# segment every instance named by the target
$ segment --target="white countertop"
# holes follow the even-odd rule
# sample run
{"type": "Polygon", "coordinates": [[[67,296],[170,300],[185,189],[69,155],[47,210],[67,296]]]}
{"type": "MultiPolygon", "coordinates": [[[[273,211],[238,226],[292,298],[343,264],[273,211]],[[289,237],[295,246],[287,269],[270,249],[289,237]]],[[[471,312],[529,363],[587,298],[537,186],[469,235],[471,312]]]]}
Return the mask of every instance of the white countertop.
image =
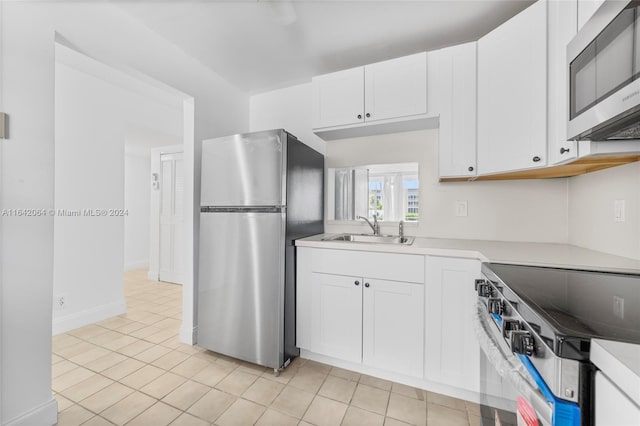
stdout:
{"type": "Polygon", "coordinates": [[[637,405],[640,406],[640,345],[597,339],[593,339],[591,345],[590,360],[637,405]]]}
{"type": "Polygon", "coordinates": [[[323,241],[323,238],[338,234],[320,234],[295,241],[297,246],[333,249],[368,251],[414,254],[454,257],[473,258],[495,263],[514,264],[604,271],[640,274],[640,260],[617,256],[566,244],[514,242],[452,239],[424,238],[416,237],[412,245],[373,244],[336,241],[323,241]]]}

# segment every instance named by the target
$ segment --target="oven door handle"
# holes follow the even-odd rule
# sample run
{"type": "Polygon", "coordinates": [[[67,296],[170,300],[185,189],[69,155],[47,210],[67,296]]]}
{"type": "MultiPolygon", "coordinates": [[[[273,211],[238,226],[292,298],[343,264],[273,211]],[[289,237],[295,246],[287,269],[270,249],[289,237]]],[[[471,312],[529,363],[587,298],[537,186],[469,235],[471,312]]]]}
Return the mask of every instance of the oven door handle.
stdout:
{"type": "MultiPolygon", "coordinates": [[[[535,410],[539,418],[544,425],[549,426],[555,425],[553,422],[553,414],[554,408],[541,393],[538,389],[537,383],[520,360],[512,353],[507,353],[500,345],[490,328],[495,327],[497,333],[497,327],[489,322],[494,320],[489,318],[486,312],[486,307],[482,301],[478,300],[476,307],[476,335],[481,348],[489,361],[496,369],[499,375],[514,385],[515,389],[527,399],[535,410]]],[[[566,423],[559,423],[556,425],[569,425],[566,423]]]]}

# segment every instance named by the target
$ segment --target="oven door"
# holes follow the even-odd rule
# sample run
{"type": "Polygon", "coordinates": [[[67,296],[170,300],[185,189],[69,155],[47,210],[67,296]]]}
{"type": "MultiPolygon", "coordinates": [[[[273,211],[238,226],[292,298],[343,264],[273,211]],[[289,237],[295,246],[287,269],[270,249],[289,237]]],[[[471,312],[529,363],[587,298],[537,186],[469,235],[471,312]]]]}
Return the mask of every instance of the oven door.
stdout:
{"type": "Polygon", "coordinates": [[[483,425],[500,425],[505,426],[515,424],[519,426],[580,426],[580,418],[578,405],[558,400],[550,391],[527,357],[512,353],[501,336],[500,325],[501,318],[497,315],[491,316],[487,313],[485,304],[479,299],[477,306],[476,333],[484,358],[481,363],[481,382],[482,402],[481,411],[483,425]],[[502,380],[500,399],[510,401],[509,405],[495,408],[496,394],[495,388],[490,390],[487,386],[497,374],[502,380]]]}

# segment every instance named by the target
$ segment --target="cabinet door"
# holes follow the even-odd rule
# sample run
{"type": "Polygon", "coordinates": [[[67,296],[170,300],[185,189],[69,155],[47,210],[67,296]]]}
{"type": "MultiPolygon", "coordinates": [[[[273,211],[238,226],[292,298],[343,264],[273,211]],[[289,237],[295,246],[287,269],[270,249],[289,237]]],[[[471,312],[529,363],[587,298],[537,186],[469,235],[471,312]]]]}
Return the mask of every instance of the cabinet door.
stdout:
{"type": "Polygon", "coordinates": [[[365,287],[363,291],[363,349],[362,360],[363,364],[416,377],[422,377],[423,373],[424,299],[424,286],[419,284],[369,279],[365,277],[365,287]]]}
{"type": "Polygon", "coordinates": [[[548,164],[553,165],[563,163],[577,158],[577,141],[567,141],[567,123],[569,115],[568,102],[568,71],[566,47],[569,42],[576,34],[577,18],[577,1],[559,1],[549,2],[548,6],[549,10],[548,19],[549,30],[548,74],[548,164]]]}
{"type": "Polygon", "coordinates": [[[365,66],[365,121],[372,121],[383,120],[427,113],[427,59],[426,52],[422,53],[408,56],[365,66]]]}
{"type": "Polygon", "coordinates": [[[316,273],[312,273],[311,308],[311,338],[308,342],[310,347],[308,349],[317,353],[353,362],[361,363],[362,356],[362,278],[356,277],[316,273]]]}
{"type": "Polygon", "coordinates": [[[482,38],[478,42],[478,174],[487,174],[546,166],[547,58],[547,1],[539,1],[482,38]]]}
{"type": "Polygon", "coordinates": [[[476,77],[477,73],[476,54],[477,42],[473,42],[453,47],[439,50],[429,55],[429,71],[433,76],[433,88],[429,88],[429,97],[433,90],[438,91],[434,98],[434,109],[439,113],[440,119],[439,144],[439,177],[453,177],[476,176],[476,113],[477,109],[476,100],[476,77]]]}
{"type": "Polygon", "coordinates": [[[312,112],[314,129],[354,124],[364,122],[364,66],[319,76],[312,78],[313,101],[312,112]]]}
{"type": "Polygon", "coordinates": [[[425,356],[425,379],[446,384],[471,391],[478,392],[480,388],[480,349],[474,330],[475,304],[476,296],[474,289],[474,280],[480,277],[480,264],[479,260],[450,258],[427,256],[427,272],[425,288],[426,299],[425,304],[426,327],[425,356]]]}

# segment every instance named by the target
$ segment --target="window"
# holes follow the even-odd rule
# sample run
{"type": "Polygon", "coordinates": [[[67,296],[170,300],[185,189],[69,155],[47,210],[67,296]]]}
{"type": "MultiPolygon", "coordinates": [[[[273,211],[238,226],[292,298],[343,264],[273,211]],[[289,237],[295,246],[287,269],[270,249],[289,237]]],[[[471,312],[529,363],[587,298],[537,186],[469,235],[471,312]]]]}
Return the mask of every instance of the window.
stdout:
{"type": "Polygon", "coordinates": [[[415,222],[419,220],[419,188],[418,163],[398,163],[396,164],[383,164],[328,170],[329,187],[329,220],[355,220],[360,216],[372,219],[375,214],[380,221],[398,221],[402,220],[415,222]]]}

